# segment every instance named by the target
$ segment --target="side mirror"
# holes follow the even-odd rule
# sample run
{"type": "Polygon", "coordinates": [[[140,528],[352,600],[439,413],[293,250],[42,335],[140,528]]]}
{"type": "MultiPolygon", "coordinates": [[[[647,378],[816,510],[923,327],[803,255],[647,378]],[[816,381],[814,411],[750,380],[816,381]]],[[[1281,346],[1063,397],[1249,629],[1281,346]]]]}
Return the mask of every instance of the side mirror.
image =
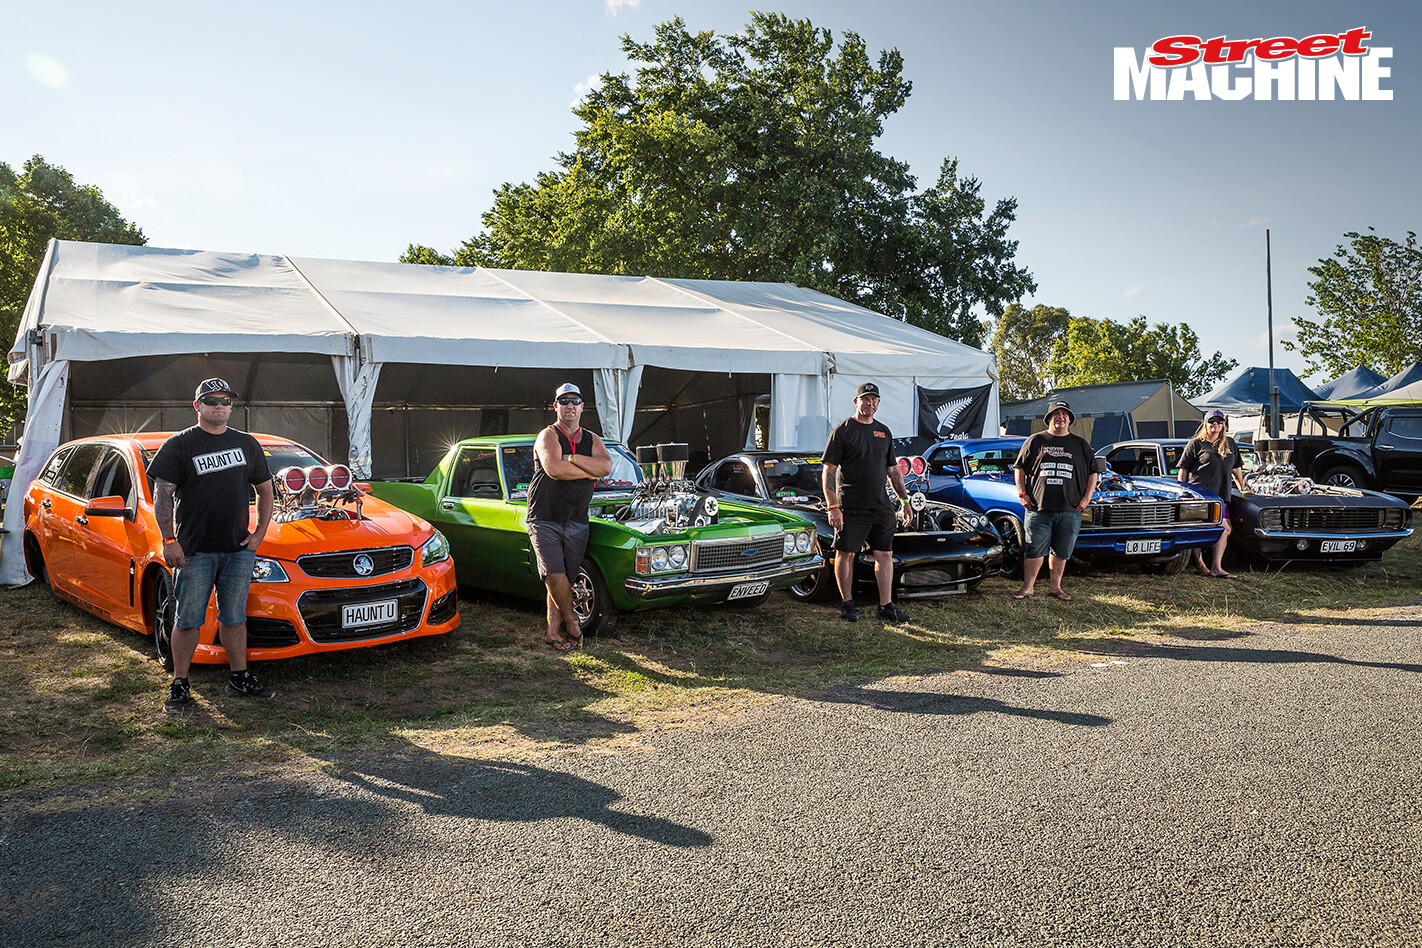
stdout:
{"type": "Polygon", "coordinates": [[[126,506],[124,498],[117,496],[110,496],[91,499],[84,511],[86,516],[95,517],[120,517],[129,521],[135,520],[136,515],[134,509],[126,506]]]}

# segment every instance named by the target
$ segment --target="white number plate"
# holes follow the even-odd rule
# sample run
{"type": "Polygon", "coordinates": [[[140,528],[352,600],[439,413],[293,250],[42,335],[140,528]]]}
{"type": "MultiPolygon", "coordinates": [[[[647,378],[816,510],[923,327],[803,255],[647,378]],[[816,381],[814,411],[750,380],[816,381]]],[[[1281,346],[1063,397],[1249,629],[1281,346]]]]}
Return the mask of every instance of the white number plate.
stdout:
{"type": "Polygon", "coordinates": [[[749,598],[761,595],[768,591],[770,585],[768,581],[760,581],[740,584],[732,588],[727,598],[728,601],[745,598],[749,598]]]}
{"type": "Polygon", "coordinates": [[[372,625],[395,621],[399,613],[399,601],[393,599],[379,602],[347,605],[342,608],[342,628],[352,628],[372,625]]]}
{"type": "Polygon", "coordinates": [[[1161,553],[1161,540],[1156,539],[1152,540],[1126,540],[1125,553],[1129,555],[1161,553]]]}
{"type": "Polygon", "coordinates": [[[1357,540],[1325,540],[1321,542],[1321,552],[1326,553],[1347,553],[1356,552],[1357,544],[1357,540]]]}

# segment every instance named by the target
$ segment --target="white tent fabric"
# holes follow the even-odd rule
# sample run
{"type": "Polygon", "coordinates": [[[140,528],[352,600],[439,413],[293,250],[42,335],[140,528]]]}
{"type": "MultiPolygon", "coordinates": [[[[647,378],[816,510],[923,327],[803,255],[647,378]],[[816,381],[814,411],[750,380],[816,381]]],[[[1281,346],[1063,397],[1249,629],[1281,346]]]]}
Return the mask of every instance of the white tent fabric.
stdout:
{"type": "MultiPolygon", "coordinates": [[[[294,354],[307,359],[329,357],[346,411],[352,468],[367,475],[372,453],[371,412],[381,386],[429,366],[591,371],[597,412],[606,433],[630,437],[646,367],[704,375],[767,376],[772,380],[771,446],[784,450],[821,448],[832,424],[851,412],[854,386],[872,379],[885,394],[880,416],[897,434],[916,434],[916,385],[931,388],[979,385],[997,380],[992,355],[826,295],[791,285],[439,267],[56,241],[49,248],[10,355],[10,379],[32,385],[31,419],[42,425],[63,414],[63,385],[34,384],[30,352],[39,345],[53,364],[201,354],[294,354]]],[[[995,385],[985,430],[999,428],[995,385]]],[[[21,455],[38,450],[45,439],[31,434],[21,455]]],[[[281,372],[282,358],[265,358],[263,372],[281,372]]],[[[163,385],[180,405],[187,396],[164,378],[163,385]]],[[[11,496],[21,496],[28,482],[17,473],[11,496]]],[[[84,399],[122,397],[120,392],[84,392],[84,399]]],[[[10,537],[2,557],[11,560],[10,537]]]]}
{"type": "Polygon", "coordinates": [[[44,363],[32,388],[25,428],[25,437],[16,461],[9,500],[5,507],[3,522],[5,533],[0,544],[0,583],[8,585],[22,585],[30,579],[24,560],[22,547],[23,521],[23,504],[20,499],[60,442],[63,408],[69,380],[69,361],[61,360],[44,363]]]}

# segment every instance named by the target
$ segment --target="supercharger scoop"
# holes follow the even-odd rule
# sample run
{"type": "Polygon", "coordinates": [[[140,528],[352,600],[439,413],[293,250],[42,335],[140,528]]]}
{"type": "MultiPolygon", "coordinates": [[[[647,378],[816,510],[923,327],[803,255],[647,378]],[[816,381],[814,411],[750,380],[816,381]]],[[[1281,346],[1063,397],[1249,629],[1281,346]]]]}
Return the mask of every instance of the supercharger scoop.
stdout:
{"type": "Polygon", "coordinates": [[[637,461],[646,476],[636,487],[629,502],[618,511],[617,520],[646,534],[717,523],[719,506],[717,500],[699,489],[685,477],[685,469],[689,456],[689,446],[683,442],[637,447],[637,461]]]}

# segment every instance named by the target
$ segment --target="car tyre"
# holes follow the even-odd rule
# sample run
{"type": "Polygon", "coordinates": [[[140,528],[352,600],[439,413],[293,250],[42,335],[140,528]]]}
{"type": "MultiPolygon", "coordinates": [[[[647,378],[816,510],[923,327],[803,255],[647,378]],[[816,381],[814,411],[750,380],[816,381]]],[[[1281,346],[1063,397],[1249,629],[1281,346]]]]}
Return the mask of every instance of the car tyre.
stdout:
{"type": "Polygon", "coordinates": [[[1025,543],[1024,529],[1021,522],[1012,514],[999,514],[991,518],[991,523],[1003,540],[1004,546],[1004,555],[998,567],[998,574],[1011,579],[1021,579],[1023,574],[1023,563],[1025,543]]]}
{"type": "Polygon", "coordinates": [[[614,626],[617,614],[601,574],[596,565],[585,558],[572,585],[574,611],[578,617],[583,635],[600,635],[609,633],[614,626]]]}
{"type": "Polygon", "coordinates": [[[1347,488],[1362,489],[1368,489],[1369,485],[1368,479],[1362,470],[1355,465],[1347,464],[1341,464],[1333,467],[1324,472],[1319,481],[1327,485],[1347,488]]]}
{"type": "Polygon", "coordinates": [[[1192,557],[1192,551],[1187,549],[1179,552],[1168,559],[1161,561],[1142,563],[1140,568],[1147,574],[1159,576],[1172,576],[1177,575],[1184,571],[1192,557]]]}
{"type": "Polygon", "coordinates": [[[46,582],[53,591],[52,578],[48,575],[39,541],[33,533],[26,533],[23,542],[23,551],[26,569],[36,581],[46,582]]]}
{"type": "Polygon", "coordinates": [[[160,569],[154,572],[146,585],[145,600],[147,611],[147,627],[152,636],[155,657],[165,671],[171,672],[174,666],[172,646],[172,636],[176,620],[176,597],[173,577],[165,570],[160,569]]]}
{"type": "Polygon", "coordinates": [[[838,595],[838,590],[833,563],[827,556],[824,563],[818,571],[786,589],[792,597],[802,602],[822,602],[830,600],[838,595]]]}

